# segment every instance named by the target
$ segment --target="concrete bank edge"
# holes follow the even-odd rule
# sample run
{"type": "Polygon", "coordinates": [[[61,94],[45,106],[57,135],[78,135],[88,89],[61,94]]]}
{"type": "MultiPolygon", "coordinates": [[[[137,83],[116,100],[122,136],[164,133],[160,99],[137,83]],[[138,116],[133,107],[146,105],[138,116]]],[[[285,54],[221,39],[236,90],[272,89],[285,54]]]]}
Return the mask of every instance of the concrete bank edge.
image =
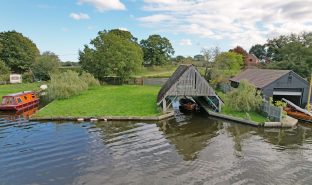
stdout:
{"type": "Polygon", "coordinates": [[[85,117],[61,117],[42,117],[38,118],[34,117],[29,118],[30,121],[159,121],[163,120],[168,119],[174,116],[174,112],[168,112],[168,113],[158,116],[105,116],[85,117]]]}
{"type": "Polygon", "coordinates": [[[256,127],[273,128],[292,128],[296,126],[298,122],[298,120],[293,118],[288,117],[289,119],[293,119],[291,121],[291,123],[283,123],[282,121],[280,122],[269,122],[259,123],[249,120],[244,119],[231,116],[222,114],[209,111],[209,113],[208,113],[210,116],[220,118],[226,120],[237,122],[243,124],[245,124],[256,127]]]}

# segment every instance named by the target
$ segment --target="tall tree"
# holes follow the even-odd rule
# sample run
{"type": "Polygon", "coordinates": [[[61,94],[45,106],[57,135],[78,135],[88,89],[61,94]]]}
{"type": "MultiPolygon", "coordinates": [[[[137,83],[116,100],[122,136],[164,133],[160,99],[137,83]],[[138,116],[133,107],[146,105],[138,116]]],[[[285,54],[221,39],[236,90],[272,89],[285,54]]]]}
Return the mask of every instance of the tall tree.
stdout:
{"type": "Polygon", "coordinates": [[[104,30],[99,32],[97,37],[93,39],[90,43],[91,47],[87,45],[84,46],[84,50],[79,52],[79,60],[81,65],[83,69],[92,74],[97,78],[102,79],[106,76],[113,75],[119,76],[123,81],[127,80],[140,66],[143,62],[143,54],[142,50],[139,45],[135,40],[131,33],[127,31],[118,30],[114,30],[108,31],[104,30]]]}
{"type": "Polygon", "coordinates": [[[166,37],[162,37],[159,35],[151,35],[145,40],[141,40],[140,44],[142,48],[144,55],[144,64],[153,65],[162,65],[166,64],[170,61],[170,57],[174,54],[174,50],[170,42],[166,37]]]}
{"type": "Polygon", "coordinates": [[[237,71],[238,71],[243,67],[244,63],[242,55],[234,52],[224,52],[220,54],[216,59],[215,65],[216,65],[218,69],[228,70],[237,71]]]}
{"type": "MultiPolygon", "coordinates": [[[[272,62],[268,65],[264,66],[264,67],[276,69],[287,69],[292,70],[304,77],[308,77],[312,70],[312,32],[306,32],[304,33],[298,34],[282,35],[276,38],[268,39],[266,44],[263,45],[265,52],[265,59],[268,59],[272,62]]],[[[255,51],[255,47],[251,48],[255,51]]],[[[262,48],[258,50],[264,50],[262,48]]],[[[264,53],[263,51],[260,52],[264,53]]]]}
{"type": "Polygon", "coordinates": [[[295,41],[288,43],[282,47],[277,50],[281,58],[280,61],[279,61],[272,63],[268,66],[269,68],[286,69],[295,71],[295,72],[304,77],[308,77],[311,74],[312,70],[312,47],[308,47],[304,46],[301,42],[295,41]]]}
{"type": "Polygon", "coordinates": [[[210,63],[215,62],[217,58],[220,54],[221,53],[219,47],[215,46],[217,47],[213,47],[209,49],[203,48],[202,47],[201,53],[203,54],[205,63],[204,62],[205,70],[205,75],[204,73],[205,78],[209,78],[209,73],[208,75],[209,70],[208,70],[211,65],[210,64],[210,63]]]}
{"type": "Polygon", "coordinates": [[[229,50],[230,52],[234,52],[238,54],[241,54],[243,57],[244,58],[248,55],[247,51],[240,46],[237,46],[233,49],[229,50]]]}
{"type": "Polygon", "coordinates": [[[249,51],[250,54],[254,54],[258,59],[262,60],[267,58],[267,54],[266,50],[265,45],[255,44],[257,45],[252,46],[249,51]]]}
{"type": "Polygon", "coordinates": [[[13,72],[21,73],[27,71],[31,65],[35,62],[36,57],[39,55],[39,51],[35,44],[28,38],[22,35],[22,34],[15,31],[9,31],[7,32],[1,32],[0,35],[0,41],[2,49],[0,49],[0,59],[6,63],[6,65],[10,67],[13,72]]]}
{"type": "Polygon", "coordinates": [[[40,55],[32,66],[32,71],[37,80],[49,80],[50,78],[50,74],[53,73],[57,72],[61,62],[58,56],[52,52],[48,51],[46,51],[40,55]]]}

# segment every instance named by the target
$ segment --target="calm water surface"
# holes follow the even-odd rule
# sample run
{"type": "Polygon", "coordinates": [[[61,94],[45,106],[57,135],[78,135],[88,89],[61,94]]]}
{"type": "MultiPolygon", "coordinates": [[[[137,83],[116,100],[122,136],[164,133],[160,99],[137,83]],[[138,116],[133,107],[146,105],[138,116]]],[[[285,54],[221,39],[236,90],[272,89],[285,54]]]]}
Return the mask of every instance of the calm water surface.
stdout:
{"type": "Polygon", "coordinates": [[[30,122],[12,116],[2,115],[0,119],[0,185],[22,185],[26,184],[35,185],[53,184],[58,185],[68,184],[83,185],[114,184],[156,184],[238,184],[312,184],[312,129],[309,125],[301,126],[295,129],[286,130],[274,129],[262,129],[210,119],[205,116],[199,116],[187,117],[186,121],[178,122],[174,120],[156,123],[122,122],[84,123],[30,122]]]}

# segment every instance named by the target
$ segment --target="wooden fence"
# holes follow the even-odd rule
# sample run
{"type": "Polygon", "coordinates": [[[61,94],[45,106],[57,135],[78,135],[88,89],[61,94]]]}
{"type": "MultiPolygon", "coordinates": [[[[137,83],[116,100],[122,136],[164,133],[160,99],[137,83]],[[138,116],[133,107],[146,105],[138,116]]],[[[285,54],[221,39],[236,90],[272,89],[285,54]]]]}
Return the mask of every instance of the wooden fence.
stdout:
{"type": "Polygon", "coordinates": [[[261,106],[261,111],[263,115],[267,117],[272,121],[281,121],[282,117],[283,110],[281,109],[283,108],[277,107],[276,107],[272,105],[268,102],[267,101],[263,101],[262,105],[261,106]]]}
{"type": "MultiPolygon", "coordinates": [[[[134,77],[136,78],[131,78],[124,82],[124,84],[135,85],[156,85],[160,86],[164,84],[169,79],[167,78],[150,78],[134,77]]],[[[106,77],[101,80],[101,81],[106,83],[109,84],[116,85],[120,85],[121,83],[121,79],[118,77],[106,77]]]]}

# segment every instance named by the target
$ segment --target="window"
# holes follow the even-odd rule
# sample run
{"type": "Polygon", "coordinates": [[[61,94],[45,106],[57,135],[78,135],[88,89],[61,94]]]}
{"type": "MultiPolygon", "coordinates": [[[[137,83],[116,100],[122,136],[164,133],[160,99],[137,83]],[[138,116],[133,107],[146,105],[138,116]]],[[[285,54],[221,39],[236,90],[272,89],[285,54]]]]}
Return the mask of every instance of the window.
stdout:
{"type": "Polygon", "coordinates": [[[27,96],[24,96],[24,99],[27,100],[27,96]]]}
{"type": "Polygon", "coordinates": [[[22,103],[22,101],[19,97],[17,100],[18,103],[22,103]]]}
{"type": "Polygon", "coordinates": [[[7,100],[7,98],[3,98],[2,103],[2,104],[6,104],[7,100]]]}
{"type": "Polygon", "coordinates": [[[8,105],[13,104],[14,101],[12,97],[7,97],[3,99],[2,104],[7,104],[8,105]]]}

